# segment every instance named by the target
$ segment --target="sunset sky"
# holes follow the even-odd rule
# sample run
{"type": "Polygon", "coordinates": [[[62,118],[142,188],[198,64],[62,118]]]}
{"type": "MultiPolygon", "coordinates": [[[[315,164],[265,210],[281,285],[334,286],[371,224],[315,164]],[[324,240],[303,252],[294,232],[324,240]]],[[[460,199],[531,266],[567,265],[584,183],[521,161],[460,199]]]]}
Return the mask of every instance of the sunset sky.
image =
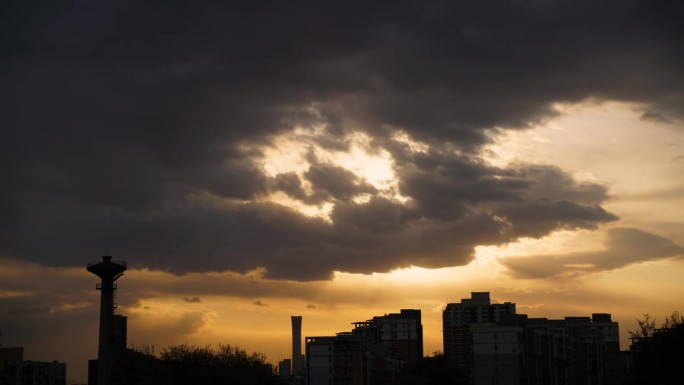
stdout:
{"type": "Polygon", "coordinates": [[[660,321],[674,310],[684,309],[684,2],[663,0],[552,0],[336,2],[179,2],[76,0],[37,4],[12,0],[0,6],[1,53],[0,222],[0,345],[25,347],[25,359],[67,361],[69,382],[86,382],[87,359],[97,357],[98,281],[84,266],[106,255],[128,262],[128,270],[119,281],[117,313],[129,316],[129,344],[154,345],[157,352],[172,343],[239,345],[247,350],[264,352],[272,363],[290,356],[290,315],[303,315],[303,336],[328,335],[351,329],[350,323],[406,308],[422,309],[426,354],[441,349],[441,310],[445,304],[469,297],[471,291],[489,291],[494,302],[515,302],[519,313],[551,318],[609,313],[620,323],[621,349],[628,349],[628,332],[644,312],[660,321]]]}

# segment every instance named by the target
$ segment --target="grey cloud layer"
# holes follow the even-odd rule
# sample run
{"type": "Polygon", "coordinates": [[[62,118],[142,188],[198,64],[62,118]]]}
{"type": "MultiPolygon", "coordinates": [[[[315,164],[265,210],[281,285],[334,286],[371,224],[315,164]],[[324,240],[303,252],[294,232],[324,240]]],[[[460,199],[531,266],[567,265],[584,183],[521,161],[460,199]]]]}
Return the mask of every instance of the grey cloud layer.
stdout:
{"type": "Polygon", "coordinates": [[[304,279],[325,278],[333,269],[366,272],[407,265],[444,266],[467,263],[477,244],[499,244],[524,236],[540,236],[560,228],[591,228],[616,218],[599,206],[608,196],[606,186],[580,183],[553,167],[525,165],[499,170],[481,164],[475,155],[452,156],[438,150],[419,156],[387,139],[396,127],[428,143],[447,143],[472,155],[487,141],[485,130],[496,127],[523,128],[556,114],[553,103],[580,101],[589,97],[644,102],[650,117],[681,118],[684,103],[681,5],[667,1],[447,2],[333,3],[289,4],[221,4],[199,1],[184,5],[128,1],[98,1],[31,6],[25,2],[6,3],[1,18],[3,53],[0,98],[7,111],[1,115],[0,165],[4,187],[0,193],[0,252],[50,265],[81,265],[85,258],[110,252],[145,266],[179,272],[217,270],[247,271],[263,265],[271,276],[304,279]],[[268,143],[269,135],[316,123],[328,125],[325,145],[345,147],[338,139],[351,128],[364,130],[395,156],[402,193],[414,199],[408,206],[379,197],[373,188],[336,166],[314,162],[305,176],[315,191],[308,196],[295,174],[269,179],[253,161],[258,143],[268,143]],[[304,202],[335,201],[331,224],[272,204],[240,203],[277,188],[304,202]],[[221,208],[188,197],[206,192],[235,202],[221,208]],[[355,203],[349,199],[360,192],[375,195],[368,203],[355,203]]]}
{"type": "Polygon", "coordinates": [[[605,245],[605,251],[583,252],[553,255],[538,255],[527,257],[519,257],[507,258],[501,261],[514,276],[522,278],[547,278],[555,276],[573,275],[610,270],[642,262],[659,260],[669,258],[684,258],[684,248],[663,237],[631,228],[615,228],[608,230],[608,235],[605,245]]]}

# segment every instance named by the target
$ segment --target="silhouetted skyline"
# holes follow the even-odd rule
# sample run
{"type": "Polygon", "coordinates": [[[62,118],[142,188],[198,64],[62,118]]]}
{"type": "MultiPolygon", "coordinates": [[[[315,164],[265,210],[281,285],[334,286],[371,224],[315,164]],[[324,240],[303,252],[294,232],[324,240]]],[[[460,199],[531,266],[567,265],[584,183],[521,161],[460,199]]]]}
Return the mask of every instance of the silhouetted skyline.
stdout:
{"type": "MultiPolygon", "coordinates": [[[[290,315],[304,316],[302,335],[327,335],[328,330],[344,330],[348,321],[404,309],[421,309],[426,351],[441,350],[441,308],[471,292],[491,292],[493,301],[518,303],[521,313],[552,318],[603,311],[627,327],[643,312],[660,319],[681,306],[684,245],[684,4],[666,0],[437,1],[253,3],[193,1],[186,4],[123,0],[114,2],[54,2],[38,7],[27,1],[8,2],[0,13],[2,48],[0,139],[0,323],[3,345],[25,346],[38,360],[67,362],[79,382],[85,382],[86,359],[97,357],[98,296],[82,263],[106,254],[129,261],[126,293],[118,293],[119,311],[129,317],[128,341],[162,346],[174,342],[202,346],[223,341],[266,354],[273,363],[291,356],[290,315]]],[[[619,339],[627,346],[629,336],[623,328],[619,339]]]]}

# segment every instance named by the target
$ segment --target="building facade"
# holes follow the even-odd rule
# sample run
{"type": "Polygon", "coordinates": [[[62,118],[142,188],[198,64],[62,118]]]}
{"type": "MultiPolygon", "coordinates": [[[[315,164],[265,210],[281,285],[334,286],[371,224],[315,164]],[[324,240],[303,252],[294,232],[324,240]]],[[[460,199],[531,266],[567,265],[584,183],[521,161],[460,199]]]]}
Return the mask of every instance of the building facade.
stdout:
{"type": "Polygon", "coordinates": [[[523,335],[523,328],[512,326],[502,326],[493,323],[476,325],[472,326],[473,356],[473,384],[496,384],[517,385],[521,384],[521,375],[523,371],[523,356],[524,352],[523,335]]]}
{"type": "Polygon", "coordinates": [[[505,315],[516,314],[515,303],[491,304],[489,292],[472,292],[470,299],[463,299],[458,303],[448,303],[443,312],[443,339],[445,360],[465,378],[471,378],[473,366],[473,344],[471,327],[480,324],[496,323],[505,315]]]}
{"type": "Polygon", "coordinates": [[[457,370],[464,382],[476,385],[493,384],[530,385],[615,385],[620,383],[621,375],[619,339],[619,328],[617,322],[613,322],[610,314],[595,313],[590,317],[567,317],[557,320],[542,318],[529,318],[525,315],[516,314],[515,304],[508,302],[501,304],[491,304],[488,292],[473,292],[470,299],[464,299],[459,303],[448,304],[443,313],[444,351],[447,362],[457,370]]]}
{"type": "Polygon", "coordinates": [[[525,348],[523,377],[525,384],[536,385],[546,384],[591,385],[618,385],[620,376],[619,367],[620,356],[618,334],[618,324],[610,320],[610,314],[593,314],[592,317],[566,317],[561,320],[551,320],[544,318],[532,318],[520,317],[524,331],[524,344],[525,348]]]}

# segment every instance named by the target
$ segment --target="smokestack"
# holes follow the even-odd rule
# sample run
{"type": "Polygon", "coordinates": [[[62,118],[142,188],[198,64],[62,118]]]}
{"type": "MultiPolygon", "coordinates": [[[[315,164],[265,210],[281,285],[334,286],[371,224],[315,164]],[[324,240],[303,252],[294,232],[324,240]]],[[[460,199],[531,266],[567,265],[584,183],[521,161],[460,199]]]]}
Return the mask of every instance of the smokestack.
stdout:
{"type": "Polygon", "coordinates": [[[300,374],[302,370],[301,357],[301,334],[302,316],[291,316],[292,326],[292,375],[296,375],[300,374]]]}
{"type": "Polygon", "coordinates": [[[101,283],[96,285],[96,289],[101,291],[100,317],[99,336],[98,354],[97,375],[97,385],[111,385],[112,365],[114,330],[113,316],[115,306],[114,299],[114,291],[117,288],[114,282],[122,276],[127,267],[125,262],[111,262],[111,256],[102,256],[102,262],[88,264],[87,270],[101,278],[101,283]]]}

